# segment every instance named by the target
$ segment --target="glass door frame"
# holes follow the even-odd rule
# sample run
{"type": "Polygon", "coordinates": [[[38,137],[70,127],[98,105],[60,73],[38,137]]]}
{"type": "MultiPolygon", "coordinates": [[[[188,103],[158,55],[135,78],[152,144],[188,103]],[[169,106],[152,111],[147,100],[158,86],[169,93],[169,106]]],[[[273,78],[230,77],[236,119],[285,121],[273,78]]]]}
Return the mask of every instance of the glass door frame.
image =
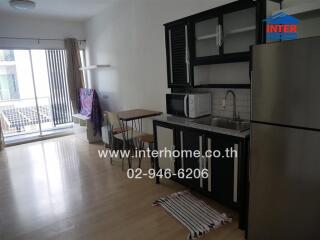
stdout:
{"type": "Polygon", "coordinates": [[[36,88],[35,83],[34,70],[33,61],[31,53],[31,49],[28,49],[28,53],[30,62],[31,70],[32,80],[33,86],[33,90],[35,101],[37,113],[38,122],[39,130],[39,136],[43,137],[41,122],[39,107],[38,101],[36,88]]]}

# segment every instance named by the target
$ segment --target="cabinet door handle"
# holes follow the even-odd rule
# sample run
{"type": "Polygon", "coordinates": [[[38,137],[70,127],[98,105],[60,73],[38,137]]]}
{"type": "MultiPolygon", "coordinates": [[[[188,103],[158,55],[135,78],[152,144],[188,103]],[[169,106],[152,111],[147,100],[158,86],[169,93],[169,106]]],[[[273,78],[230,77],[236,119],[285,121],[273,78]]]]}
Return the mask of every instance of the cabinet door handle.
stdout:
{"type": "Polygon", "coordinates": [[[169,50],[170,66],[170,82],[173,83],[173,71],[172,56],[172,39],[171,30],[168,31],[169,37],[169,50]]]}
{"type": "MultiPolygon", "coordinates": [[[[183,131],[180,131],[180,139],[181,149],[181,153],[183,150],[183,131]]],[[[181,157],[181,168],[184,169],[184,158],[182,154],[181,157]]]]}
{"type": "Polygon", "coordinates": [[[233,185],[233,202],[237,203],[238,199],[238,153],[239,146],[238,144],[234,144],[234,150],[235,152],[236,150],[237,154],[234,158],[234,172],[233,181],[234,179],[233,183],[234,187],[233,185]]]}
{"type": "Polygon", "coordinates": [[[170,151],[171,149],[171,163],[172,169],[175,171],[173,173],[177,172],[175,170],[175,159],[172,155],[174,150],[175,150],[175,145],[172,145],[170,151]]]}
{"type": "MultiPolygon", "coordinates": [[[[201,173],[203,169],[204,158],[201,156],[199,159],[199,169],[201,173]]],[[[203,188],[203,179],[200,173],[200,188],[203,188]]]]}
{"type": "MultiPolygon", "coordinates": [[[[203,154],[203,145],[202,141],[203,137],[201,136],[199,136],[199,148],[200,152],[199,165],[199,170],[202,172],[204,159],[203,154]]],[[[203,188],[203,179],[200,173],[200,188],[203,188]]]]}
{"type": "Polygon", "coordinates": [[[188,116],[188,111],[187,107],[188,103],[187,102],[188,98],[188,94],[187,93],[184,97],[184,113],[187,118],[188,116]]]}
{"type": "Polygon", "coordinates": [[[189,53],[188,35],[188,27],[189,26],[185,25],[185,39],[186,49],[185,58],[187,74],[187,83],[191,82],[190,81],[190,68],[189,53]]]}
{"type": "Polygon", "coordinates": [[[218,28],[218,46],[221,47],[222,46],[223,36],[222,27],[219,23],[218,28]]]}
{"type": "Polygon", "coordinates": [[[219,47],[219,25],[217,25],[216,28],[216,46],[219,47]]]}
{"type": "MultiPolygon", "coordinates": [[[[211,192],[212,190],[212,171],[211,173],[212,165],[212,158],[211,156],[207,159],[208,161],[208,191],[211,192]]],[[[211,138],[208,138],[207,142],[208,146],[208,150],[211,151],[212,151],[212,142],[211,138]]]]}

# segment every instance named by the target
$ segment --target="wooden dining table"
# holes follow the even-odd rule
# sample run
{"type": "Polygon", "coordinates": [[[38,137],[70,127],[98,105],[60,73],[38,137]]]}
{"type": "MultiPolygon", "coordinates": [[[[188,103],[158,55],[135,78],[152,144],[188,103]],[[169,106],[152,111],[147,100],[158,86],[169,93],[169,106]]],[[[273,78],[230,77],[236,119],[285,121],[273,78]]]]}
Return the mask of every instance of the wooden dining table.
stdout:
{"type": "Polygon", "coordinates": [[[118,112],[118,117],[119,115],[120,120],[125,121],[129,121],[146,118],[155,116],[163,114],[162,113],[162,112],[150,110],[142,109],[132,109],[134,110],[130,110],[118,112]]]}
{"type": "MultiPolygon", "coordinates": [[[[157,116],[162,114],[162,112],[158,111],[149,110],[143,109],[133,109],[131,110],[130,110],[118,112],[118,116],[119,118],[123,123],[125,129],[129,129],[128,126],[128,122],[132,121],[131,122],[131,138],[132,138],[134,126],[138,132],[140,132],[143,136],[143,131],[142,120],[150,117],[157,116]]],[[[125,137],[128,141],[129,134],[129,131],[126,131],[125,136],[125,137]]],[[[141,142],[139,141],[136,144],[140,149],[141,145],[140,147],[141,142]]],[[[133,144],[133,148],[135,144],[133,140],[133,144]]],[[[130,166],[131,168],[131,162],[130,164],[129,168],[130,166]]]]}
{"type": "MultiPolygon", "coordinates": [[[[121,122],[121,128],[125,129],[124,133],[123,138],[124,136],[124,142],[129,144],[129,149],[134,150],[136,146],[140,147],[141,141],[133,138],[133,132],[135,131],[141,133],[140,136],[148,135],[142,132],[142,120],[150,117],[157,116],[163,114],[161,113],[163,112],[144,109],[132,109],[130,110],[129,110],[117,112],[118,117],[121,122]],[[131,122],[131,126],[129,129],[128,124],[130,122],[131,122]],[[134,141],[129,141],[129,139],[133,139],[133,140],[134,141]],[[131,137],[129,138],[130,133],[131,133],[131,137]]],[[[104,115],[107,116],[109,112],[104,112],[104,115]]],[[[129,168],[131,168],[131,164],[129,160],[129,168]]]]}
{"type": "Polygon", "coordinates": [[[134,121],[138,121],[137,127],[136,125],[137,131],[142,132],[142,120],[145,118],[147,118],[160,115],[163,113],[159,111],[148,110],[144,109],[131,109],[133,110],[129,110],[118,112],[119,119],[124,122],[124,124],[127,128],[128,126],[128,122],[131,121],[132,123],[132,128],[135,126],[134,121]]]}
{"type": "MultiPolygon", "coordinates": [[[[123,123],[124,130],[125,129],[129,129],[128,126],[128,122],[132,121],[131,122],[131,129],[133,132],[133,128],[136,127],[136,129],[138,132],[142,132],[142,121],[143,119],[155,116],[161,115],[162,113],[163,112],[150,110],[144,109],[130,109],[132,110],[128,110],[117,112],[119,118],[123,123]]],[[[126,131],[125,137],[128,139],[128,137],[129,131],[126,131]]],[[[107,112],[104,113],[107,114],[107,112]]]]}

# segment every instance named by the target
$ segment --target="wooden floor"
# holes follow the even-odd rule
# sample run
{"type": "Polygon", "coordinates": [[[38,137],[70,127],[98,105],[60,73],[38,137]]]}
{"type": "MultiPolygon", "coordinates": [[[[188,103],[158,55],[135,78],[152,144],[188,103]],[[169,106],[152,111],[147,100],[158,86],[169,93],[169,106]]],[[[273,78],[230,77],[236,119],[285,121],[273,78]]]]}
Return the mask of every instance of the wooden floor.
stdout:
{"type": "MultiPolygon", "coordinates": [[[[0,239],[25,239],[32,240],[59,239],[64,240],[73,239],[136,240],[148,239],[171,240],[186,239],[187,231],[184,227],[162,209],[152,206],[153,201],[164,195],[185,189],[184,187],[170,181],[157,185],[151,180],[145,178],[141,180],[129,180],[126,176],[126,172],[121,170],[121,164],[118,160],[112,167],[108,159],[99,159],[97,150],[104,147],[100,145],[90,145],[72,136],[60,138],[11,147],[7,148],[0,153],[0,239]]],[[[202,198],[216,209],[227,213],[235,218],[233,222],[209,233],[201,239],[230,240],[244,239],[244,233],[238,229],[237,216],[231,211],[210,200],[202,198]]],[[[148,167],[150,161],[143,161],[144,167],[148,167]]]]}

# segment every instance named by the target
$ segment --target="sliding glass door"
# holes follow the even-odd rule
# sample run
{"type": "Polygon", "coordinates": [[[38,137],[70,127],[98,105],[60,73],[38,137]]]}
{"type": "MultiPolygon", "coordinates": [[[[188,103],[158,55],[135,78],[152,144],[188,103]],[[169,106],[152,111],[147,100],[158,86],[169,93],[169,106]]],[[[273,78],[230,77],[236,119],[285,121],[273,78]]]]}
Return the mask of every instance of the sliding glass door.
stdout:
{"type": "Polygon", "coordinates": [[[4,133],[5,139],[8,137],[23,134],[30,134],[39,132],[38,114],[36,101],[34,93],[34,85],[31,62],[30,61],[30,51],[26,50],[0,50],[0,111],[1,125],[4,133]]]}
{"type": "Polygon", "coordinates": [[[3,129],[5,140],[15,138],[28,137],[38,135],[43,135],[70,126],[72,119],[72,113],[67,84],[65,50],[0,50],[0,115],[1,125],[3,129]]]}

